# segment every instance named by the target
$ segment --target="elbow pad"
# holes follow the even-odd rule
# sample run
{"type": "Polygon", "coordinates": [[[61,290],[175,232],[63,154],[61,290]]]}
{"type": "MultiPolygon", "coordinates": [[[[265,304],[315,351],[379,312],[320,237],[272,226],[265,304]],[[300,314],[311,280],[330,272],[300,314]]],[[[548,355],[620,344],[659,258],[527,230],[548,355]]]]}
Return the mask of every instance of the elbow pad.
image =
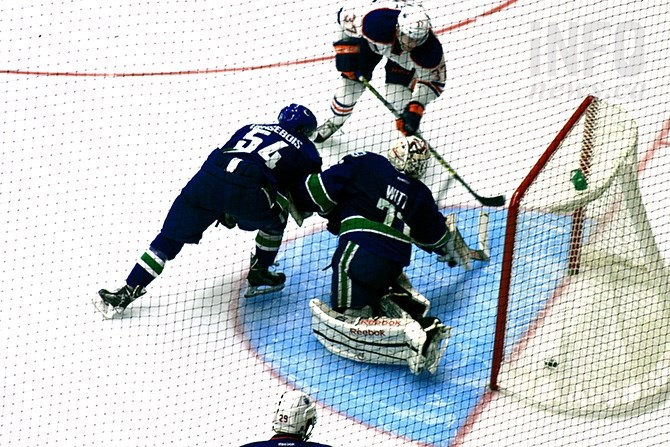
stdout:
{"type": "Polygon", "coordinates": [[[356,80],[356,74],[360,69],[360,39],[353,39],[350,38],[337,41],[333,44],[335,49],[335,61],[337,70],[347,77],[353,80],[356,80]]]}

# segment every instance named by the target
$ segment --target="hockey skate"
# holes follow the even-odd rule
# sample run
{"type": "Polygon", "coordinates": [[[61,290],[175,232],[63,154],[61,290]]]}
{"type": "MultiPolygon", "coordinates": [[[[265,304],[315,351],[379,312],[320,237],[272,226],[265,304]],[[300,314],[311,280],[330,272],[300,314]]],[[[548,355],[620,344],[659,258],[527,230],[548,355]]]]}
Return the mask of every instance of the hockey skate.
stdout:
{"type": "Polygon", "coordinates": [[[320,125],[316,130],[316,136],[314,140],[315,143],[322,143],[332,136],[335,132],[341,128],[343,124],[336,124],[333,118],[330,118],[320,125]]]}
{"type": "Polygon", "coordinates": [[[430,307],[430,303],[419,291],[414,288],[406,274],[403,271],[398,277],[393,285],[389,289],[389,293],[382,297],[380,304],[380,310],[382,315],[394,318],[409,318],[416,319],[426,317],[430,307]]]}
{"type": "Polygon", "coordinates": [[[286,277],[284,273],[270,271],[268,267],[260,266],[256,257],[254,256],[251,261],[251,266],[247,278],[248,286],[244,296],[248,298],[262,294],[266,294],[283,289],[286,281],[286,277]]]}
{"type": "Polygon", "coordinates": [[[93,303],[97,310],[102,314],[105,319],[112,319],[115,315],[123,313],[127,306],[136,299],[145,294],[146,290],[140,286],[133,287],[126,285],[113,292],[103,289],[98,292],[99,297],[93,297],[93,303]]]}

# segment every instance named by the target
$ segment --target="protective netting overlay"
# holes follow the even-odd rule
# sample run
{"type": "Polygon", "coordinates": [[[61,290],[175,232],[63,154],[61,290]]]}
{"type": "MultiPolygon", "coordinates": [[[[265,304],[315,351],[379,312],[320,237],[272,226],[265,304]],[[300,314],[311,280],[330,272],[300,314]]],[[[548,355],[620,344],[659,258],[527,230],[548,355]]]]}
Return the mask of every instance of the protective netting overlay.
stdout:
{"type": "MultiPolygon", "coordinates": [[[[448,345],[433,374],[413,374],[406,364],[373,364],[332,354],[314,336],[309,305],[314,298],[329,305],[333,254],[338,244],[321,215],[308,216],[301,226],[291,217],[272,270],[286,274],[284,290],[245,298],[256,233],[211,224],[198,244],[187,244],[163,266],[148,252],[177,196],[210,155],[244,125],[276,123],[279,110],[293,102],[310,108],[320,125],[336,113],[352,113],[329,139],[316,145],[326,169],[358,150],[384,155],[400,135],[394,114],[362,84],[342,88],[333,42],[342,37],[338,11],[346,5],[348,23],[357,25],[362,10],[402,7],[404,0],[229,0],[107,0],[0,1],[0,446],[238,446],[272,437],[271,422],[278,398],[285,390],[301,390],[316,400],[318,419],[311,440],[333,446],[405,447],[558,446],[657,447],[670,440],[668,265],[670,254],[670,60],[667,56],[670,28],[667,0],[595,0],[590,2],[497,0],[421,1],[436,40],[426,40],[444,52],[446,80],[438,69],[433,83],[419,85],[422,101],[441,93],[426,105],[419,132],[461,178],[457,181],[433,155],[424,178],[443,216],[452,215],[467,245],[478,249],[480,216],[487,213],[490,260],[472,260],[472,268],[453,267],[415,246],[406,275],[430,304],[429,313],[450,328],[448,345]],[[139,260],[162,272],[122,314],[105,320],[92,303],[100,290],[120,288],[139,260]],[[521,201],[510,262],[505,256],[507,227],[515,192],[529,177],[534,177],[521,201]],[[534,172],[547,147],[587,97],[594,97],[541,171],[534,172]],[[496,351],[499,296],[508,271],[511,282],[502,353],[496,351]],[[485,207],[471,191],[487,198],[506,197],[506,205],[485,207]],[[489,387],[496,366],[501,366],[497,392],[489,387]]],[[[368,77],[371,85],[401,113],[411,92],[402,84],[410,74],[381,60],[368,77]]],[[[425,53],[414,58],[429,64],[425,53]]]]}
{"type": "MultiPolygon", "coordinates": [[[[670,309],[668,277],[647,218],[637,182],[637,124],[620,108],[595,98],[560,144],[548,162],[544,164],[521,200],[518,218],[520,230],[516,233],[510,302],[515,301],[514,290],[525,290],[529,281],[551,292],[550,296],[537,294],[538,301],[544,301],[541,321],[531,330],[503,368],[500,384],[506,391],[531,400],[549,410],[587,415],[610,416],[628,412],[639,412],[661,400],[670,384],[670,309]],[[516,277],[515,270],[538,272],[534,265],[542,265],[550,250],[569,251],[565,264],[544,264],[545,275],[529,278],[522,274],[516,277]],[[546,219],[572,233],[572,240],[536,228],[547,225],[546,219]],[[528,231],[539,231],[538,244],[527,246],[528,231]],[[575,179],[575,170],[583,171],[583,185],[575,179]],[[547,210],[538,218],[537,210],[547,210]]],[[[509,332],[517,332],[512,323],[509,332]]]]}

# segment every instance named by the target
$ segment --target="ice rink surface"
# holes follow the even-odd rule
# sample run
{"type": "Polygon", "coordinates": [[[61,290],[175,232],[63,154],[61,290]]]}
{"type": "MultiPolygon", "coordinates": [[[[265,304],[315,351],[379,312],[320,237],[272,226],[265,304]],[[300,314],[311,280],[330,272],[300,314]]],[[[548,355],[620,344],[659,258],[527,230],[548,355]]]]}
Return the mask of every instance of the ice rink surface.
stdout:
{"type": "MultiPolygon", "coordinates": [[[[243,123],[274,121],[280,108],[294,101],[308,106],[324,120],[337,76],[330,53],[338,2],[203,2],[114,0],[101,5],[82,1],[45,3],[0,1],[1,148],[0,181],[0,270],[3,304],[0,313],[0,445],[25,446],[62,445],[83,446],[234,445],[270,437],[270,416],[280,391],[296,385],[296,377],[268,361],[245,319],[250,303],[240,298],[254,235],[219,228],[208,231],[199,246],[187,246],[123,318],[104,322],[89,302],[100,287],[118,287],[157,231],[172,200],[210,152],[243,123]]],[[[428,0],[424,3],[445,50],[449,78],[443,95],[428,107],[422,126],[424,135],[481,195],[510,195],[584,96],[591,93],[622,105],[639,123],[640,185],[655,236],[666,261],[670,252],[668,166],[670,83],[668,7],[663,0],[639,2],[462,1],[455,5],[428,0]]],[[[342,409],[342,401],[319,400],[319,421],[312,440],[338,445],[373,446],[519,446],[658,446],[670,438],[670,410],[666,404],[631,418],[589,420],[549,414],[492,392],[479,383],[481,396],[448,437],[436,438],[418,428],[408,436],[342,409]]],[[[391,115],[370,95],[364,95],[342,132],[321,148],[326,166],[354,149],[379,150],[396,136],[391,115]]],[[[444,194],[445,173],[436,169],[429,182],[442,206],[472,211],[477,205],[463,188],[455,186],[444,194]]],[[[324,228],[316,217],[300,228],[291,226],[285,240],[294,252],[324,250],[318,245],[303,244],[324,228]]],[[[278,301],[307,300],[326,283],[299,284],[278,301]]],[[[270,317],[295,329],[296,315],[270,312],[270,317]]],[[[280,254],[280,261],[300,272],[300,259],[280,254]]],[[[325,393],[314,382],[305,388],[316,395],[325,393]]],[[[382,72],[371,81],[381,89],[382,72]]]]}

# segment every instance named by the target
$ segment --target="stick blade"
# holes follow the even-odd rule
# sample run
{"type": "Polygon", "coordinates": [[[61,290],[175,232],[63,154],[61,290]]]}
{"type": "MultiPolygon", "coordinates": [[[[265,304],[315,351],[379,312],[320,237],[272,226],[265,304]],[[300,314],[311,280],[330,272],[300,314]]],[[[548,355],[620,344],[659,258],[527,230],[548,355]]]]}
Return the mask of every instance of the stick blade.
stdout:
{"type": "Polygon", "coordinates": [[[483,197],[477,195],[476,198],[482,205],[492,207],[500,207],[505,205],[506,201],[505,196],[501,195],[493,197],[483,197]]]}

